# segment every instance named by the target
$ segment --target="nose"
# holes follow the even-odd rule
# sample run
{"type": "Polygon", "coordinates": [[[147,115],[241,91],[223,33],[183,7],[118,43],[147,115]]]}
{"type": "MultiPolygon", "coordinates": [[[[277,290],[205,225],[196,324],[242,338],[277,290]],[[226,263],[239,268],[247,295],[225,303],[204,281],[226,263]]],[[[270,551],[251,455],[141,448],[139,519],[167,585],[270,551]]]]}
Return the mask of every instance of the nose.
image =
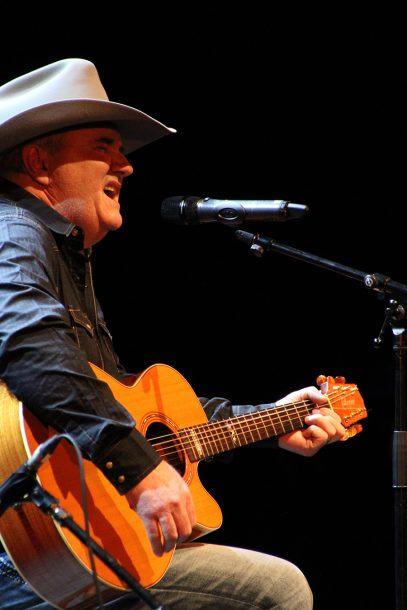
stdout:
{"type": "Polygon", "coordinates": [[[129,176],[134,172],[133,167],[128,160],[126,156],[122,153],[118,151],[112,160],[112,169],[117,172],[120,172],[123,177],[129,176]]]}

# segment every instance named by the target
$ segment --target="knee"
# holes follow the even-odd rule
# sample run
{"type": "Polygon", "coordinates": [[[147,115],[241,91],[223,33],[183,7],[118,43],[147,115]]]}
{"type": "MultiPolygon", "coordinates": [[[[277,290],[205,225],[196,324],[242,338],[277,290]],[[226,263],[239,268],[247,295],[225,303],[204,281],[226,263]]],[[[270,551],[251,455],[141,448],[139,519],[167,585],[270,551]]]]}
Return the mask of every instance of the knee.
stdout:
{"type": "Polygon", "coordinates": [[[276,607],[286,610],[312,610],[313,606],[313,595],[309,584],[303,572],[294,564],[288,563],[284,576],[279,584],[279,588],[281,596],[284,601],[281,605],[276,607]]]}

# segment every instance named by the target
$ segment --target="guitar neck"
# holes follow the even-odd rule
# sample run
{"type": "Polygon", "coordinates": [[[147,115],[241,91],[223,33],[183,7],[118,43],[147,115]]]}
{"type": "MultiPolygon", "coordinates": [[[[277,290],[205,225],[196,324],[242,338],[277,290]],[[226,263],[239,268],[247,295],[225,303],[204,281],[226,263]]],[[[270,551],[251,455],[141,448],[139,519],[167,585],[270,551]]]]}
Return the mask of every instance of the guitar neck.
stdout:
{"type": "Polygon", "coordinates": [[[305,427],[304,418],[311,413],[316,404],[307,400],[262,410],[214,422],[210,422],[179,430],[180,436],[185,449],[191,462],[196,462],[226,451],[289,432],[305,427]]]}

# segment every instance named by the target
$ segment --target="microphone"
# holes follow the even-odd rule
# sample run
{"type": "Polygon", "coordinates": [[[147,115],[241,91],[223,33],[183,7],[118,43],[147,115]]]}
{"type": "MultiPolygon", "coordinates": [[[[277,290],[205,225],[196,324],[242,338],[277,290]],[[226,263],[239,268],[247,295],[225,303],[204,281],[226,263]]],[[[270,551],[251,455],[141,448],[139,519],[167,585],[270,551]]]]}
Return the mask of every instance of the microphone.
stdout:
{"type": "Polygon", "coordinates": [[[308,206],[281,200],[226,200],[212,199],[207,197],[203,198],[195,196],[173,196],[165,199],[161,206],[161,216],[164,220],[175,224],[194,225],[212,222],[219,222],[226,225],[235,226],[239,225],[246,221],[271,221],[280,222],[302,217],[308,210],[308,206]]]}
{"type": "Polygon", "coordinates": [[[47,458],[52,454],[63,435],[55,435],[37,447],[31,457],[25,462],[12,474],[5,481],[0,487],[0,516],[12,505],[22,500],[26,495],[32,491],[36,483],[35,474],[47,458]]]}

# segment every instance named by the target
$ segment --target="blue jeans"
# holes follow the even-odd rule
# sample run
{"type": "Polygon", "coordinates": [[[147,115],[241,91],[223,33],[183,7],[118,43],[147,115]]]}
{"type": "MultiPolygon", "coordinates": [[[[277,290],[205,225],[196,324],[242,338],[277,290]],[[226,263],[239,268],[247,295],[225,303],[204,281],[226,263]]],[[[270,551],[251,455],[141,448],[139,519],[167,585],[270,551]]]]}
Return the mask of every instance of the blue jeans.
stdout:
{"type": "MultiPolygon", "coordinates": [[[[242,549],[202,543],[180,544],[174,554],[170,567],[158,583],[149,590],[155,601],[170,610],[312,610],[313,604],[311,590],[302,572],[290,562],[270,555],[242,549]]],[[[0,610],[52,610],[53,607],[39,598],[20,577],[13,567],[7,555],[0,556],[0,610]]],[[[138,603],[130,604],[124,601],[114,606],[114,610],[147,609],[147,605],[138,603]]],[[[107,605],[105,610],[110,610],[111,606],[107,605]]]]}

